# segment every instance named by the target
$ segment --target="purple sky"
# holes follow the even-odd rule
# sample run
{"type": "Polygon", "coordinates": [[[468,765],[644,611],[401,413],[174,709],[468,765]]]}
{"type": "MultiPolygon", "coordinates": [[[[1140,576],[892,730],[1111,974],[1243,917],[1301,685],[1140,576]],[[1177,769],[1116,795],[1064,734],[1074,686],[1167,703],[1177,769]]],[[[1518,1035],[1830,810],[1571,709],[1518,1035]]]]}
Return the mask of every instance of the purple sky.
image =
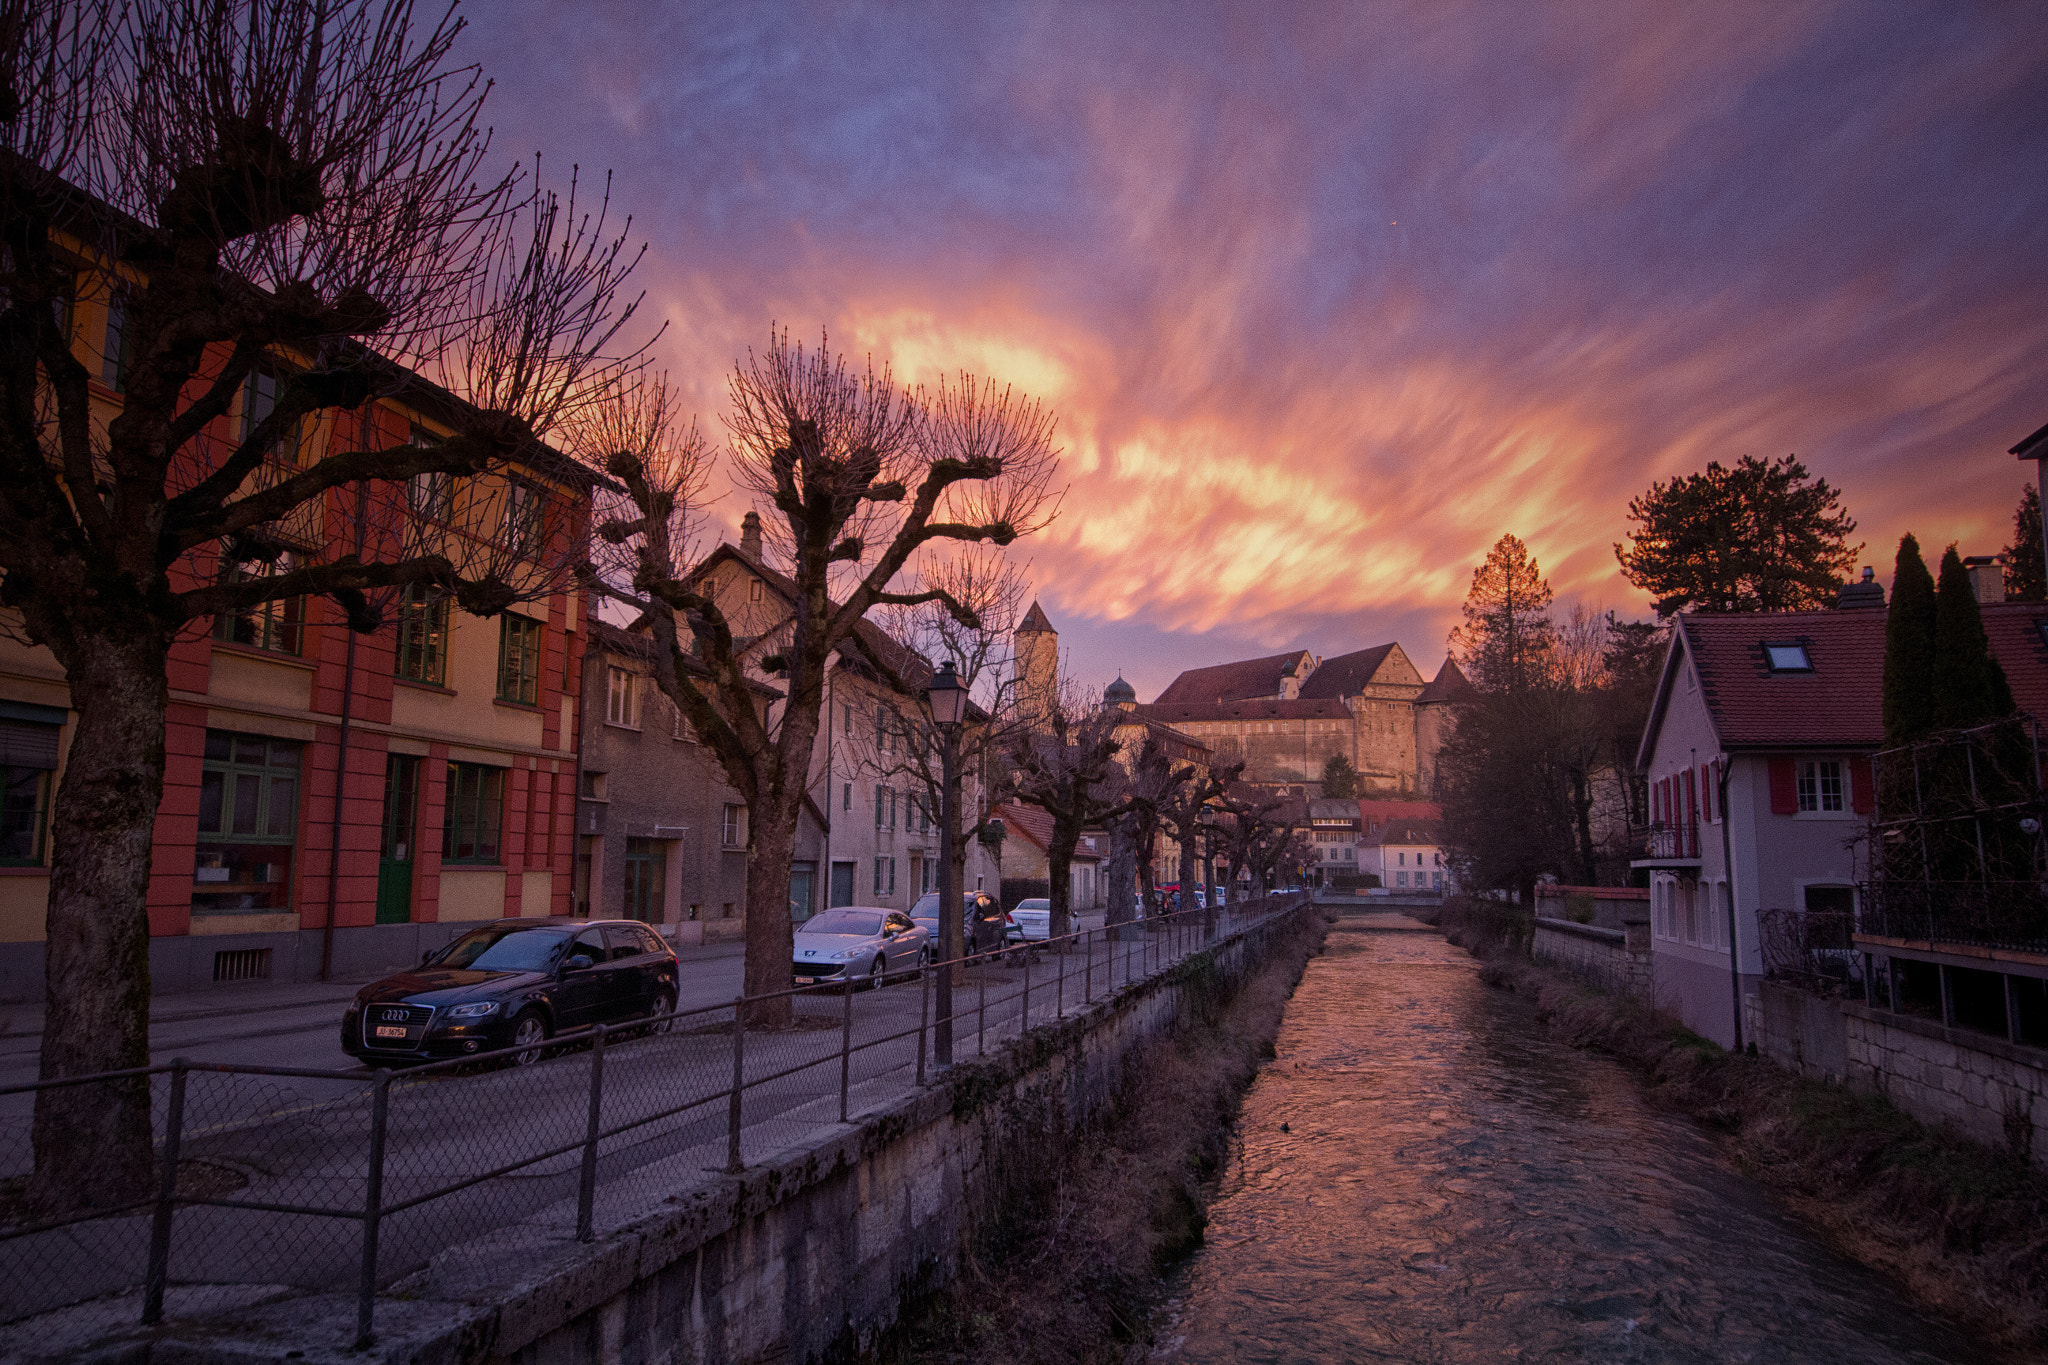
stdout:
{"type": "Polygon", "coordinates": [[[1654,480],[1741,456],[1795,453],[1839,487],[1884,580],[1900,533],[1977,554],[2000,549],[2028,474],[2005,449],[2048,420],[2048,5],[1737,5],[1168,4],[670,5],[497,0],[471,6],[462,52],[499,80],[489,109],[503,151],[616,172],[614,193],[652,243],[646,278],[672,376],[715,432],[732,361],[778,322],[926,379],[961,365],[1012,382],[1056,407],[1071,490],[1060,522],[1021,547],[1079,678],[1101,683],[1121,670],[1148,700],[1181,668],[1300,646],[1331,655],[1394,639],[1433,673],[1475,565],[1503,531],[1526,539],[1561,596],[1648,614],[1613,561],[1629,498],[1654,480]]]}

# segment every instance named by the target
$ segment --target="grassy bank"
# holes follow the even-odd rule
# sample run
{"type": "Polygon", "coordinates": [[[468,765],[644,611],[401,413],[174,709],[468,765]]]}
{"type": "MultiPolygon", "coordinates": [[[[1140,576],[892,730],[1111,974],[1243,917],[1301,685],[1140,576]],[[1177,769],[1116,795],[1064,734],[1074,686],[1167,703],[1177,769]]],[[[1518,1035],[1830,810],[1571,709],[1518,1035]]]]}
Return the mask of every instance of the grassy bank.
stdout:
{"type": "MultiPolygon", "coordinates": [[[[1013,1131],[991,1156],[1000,1212],[979,1227],[960,1276],[909,1314],[903,1327],[875,1356],[887,1365],[948,1361],[968,1365],[1104,1365],[1142,1354],[1165,1268],[1201,1243],[1205,1182],[1226,1160],[1231,1123],[1262,1059],[1269,1058],[1288,998],[1326,931],[1325,920],[1312,914],[1274,945],[1266,960],[1227,998],[1213,995],[1211,1008],[1130,1058],[1116,1104],[1086,1131],[1066,1136],[1059,1115],[1046,1114],[1044,1132],[1013,1131]]],[[[1194,958],[1187,969],[1200,974],[1205,964],[1194,958]]]]}
{"type": "Polygon", "coordinates": [[[1640,1072],[1654,1100],[1689,1114],[1715,1130],[1741,1169],[1773,1188],[1845,1253],[1894,1277],[1924,1306],[1960,1324],[2011,1360],[2040,1360],[2048,1349],[2048,1177],[2006,1153],[1916,1121],[1879,1096],[1803,1078],[1769,1062],[1729,1052],[1637,1002],[1594,989],[1521,957],[1513,906],[1447,907],[1441,924],[1449,936],[1485,960],[1484,980],[1533,1001],[1539,1018],[1564,1042],[1617,1056],[1640,1072]]]}

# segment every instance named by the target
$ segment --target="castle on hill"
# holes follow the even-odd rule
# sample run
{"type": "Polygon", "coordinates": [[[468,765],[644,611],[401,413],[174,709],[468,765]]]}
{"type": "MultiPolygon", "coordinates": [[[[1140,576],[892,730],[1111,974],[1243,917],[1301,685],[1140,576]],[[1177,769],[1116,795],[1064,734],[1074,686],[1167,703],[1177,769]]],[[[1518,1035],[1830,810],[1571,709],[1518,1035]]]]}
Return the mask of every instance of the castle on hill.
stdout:
{"type": "MultiPolygon", "coordinates": [[[[1433,679],[1425,681],[1397,642],[1329,658],[1304,650],[1184,671],[1152,703],[1138,703],[1133,689],[1119,678],[1104,699],[1194,738],[1209,748],[1217,765],[1244,760],[1246,781],[1275,786],[1317,782],[1331,756],[1343,755],[1358,772],[1366,796],[1434,795],[1437,756],[1448,732],[1450,704],[1471,686],[1448,657],[1433,679]]],[[[1057,657],[1056,631],[1036,601],[1017,631],[1016,652],[1021,667],[1057,657]]]]}

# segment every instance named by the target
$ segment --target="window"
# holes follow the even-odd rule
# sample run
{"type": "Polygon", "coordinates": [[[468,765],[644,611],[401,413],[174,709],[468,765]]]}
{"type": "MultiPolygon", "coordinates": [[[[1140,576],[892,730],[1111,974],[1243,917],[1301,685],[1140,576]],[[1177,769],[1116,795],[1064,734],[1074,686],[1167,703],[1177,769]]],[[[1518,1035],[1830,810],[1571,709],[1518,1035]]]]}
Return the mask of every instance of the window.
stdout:
{"type": "Polygon", "coordinates": [[[1812,672],[1813,668],[1805,644],[1797,642],[1766,642],[1763,647],[1770,671],[1774,673],[1812,672]]]}
{"type": "Polygon", "coordinates": [[[890,729],[887,709],[879,706],[876,711],[875,742],[877,752],[886,753],[890,748],[890,729]]]}
{"type": "Polygon", "coordinates": [[[723,806],[722,825],[722,847],[729,849],[744,848],[746,841],[746,806],[738,804],[727,804],[723,806]]]}
{"type": "Polygon", "coordinates": [[[885,828],[885,814],[887,790],[884,786],[877,785],[874,791],[874,820],[875,828],[879,830],[885,828]]]}
{"type": "MultiPolygon", "coordinates": [[[[445,522],[450,518],[454,497],[454,476],[443,472],[426,472],[412,476],[407,491],[410,508],[415,515],[428,520],[445,522]]],[[[410,426],[409,437],[411,444],[427,450],[443,444],[443,438],[417,423],[410,426]]]]}
{"type": "Polygon", "coordinates": [[[110,297],[107,308],[107,322],[102,357],[101,377],[104,384],[115,393],[125,393],[125,381],[131,365],[134,340],[132,301],[125,291],[116,289],[110,297]]]}
{"type": "Polygon", "coordinates": [[[585,799],[600,800],[605,799],[605,773],[586,770],[582,775],[580,796],[585,799]]]}
{"type": "Polygon", "coordinates": [[[639,729],[639,676],[627,669],[611,667],[609,673],[606,722],[611,725],[634,729],[639,729]]]}
{"type": "Polygon", "coordinates": [[[515,553],[528,554],[539,549],[544,538],[543,510],[546,498],[539,488],[518,480],[509,482],[502,534],[503,543],[515,553]]]}
{"type": "Polygon", "coordinates": [[[24,766],[11,763],[0,767],[0,866],[40,866],[43,861],[43,835],[46,824],[51,770],[40,766],[24,766]]]}
{"type": "Polygon", "coordinates": [[[199,912],[265,911],[288,908],[292,847],[297,838],[297,806],[302,746],[295,742],[254,735],[212,730],[206,732],[199,806],[193,909],[199,912]]]}
{"type": "MultiPolygon", "coordinates": [[[[274,413],[285,386],[284,376],[272,368],[260,365],[249,373],[244,382],[241,397],[241,417],[238,429],[238,440],[245,443],[252,438],[261,424],[274,413]]],[[[300,438],[299,425],[295,424],[269,447],[265,457],[275,465],[296,466],[300,438]]]]}
{"type": "Polygon", "coordinates": [[[761,600],[763,591],[763,583],[758,579],[750,579],[748,583],[747,598],[748,602],[757,602],[761,600]]]}
{"type": "Polygon", "coordinates": [[[410,584],[403,590],[398,605],[394,676],[435,686],[444,684],[448,641],[449,598],[437,589],[424,584],[410,584]]]}
{"type": "Polygon", "coordinates": [[[850,813],[852,801],[852,785],[849,781],[842,786],[842,810],[850,813]]]}
{"type": "Polygon", "coordinates": [[[501,618],[501,641],[498,693],[500,700],[527,705],[538,704],[538,681],[540,666],[542,622],[508,614],[501,618]]]}
{"type": "Polygon", "coordinates": [[[1802,762],[1798,770],[1797,783],[1797,801],[1799,812],[1841,812],[1844,808],[1844,787],[1841,762],[1832,760],[1802,762]]]}
{"type": "MultiPolygon", "coordinates": [[[[293,596],[264,601],[233,613],[223,613],[215,618],[213,637],[218,641],[238,644],[257,649],[294,655],[302,652],[305,597],[293,596]]],[[[224,559],[221,568],[221,582],[229,584],[275,578],[297,568],[297,556],[284,552],[271,562],[230,563],[224,559]]]]}
{"type": "Polygon", "coordinates": [[[623,918],[645,922],[657,922],[661,917],[666,863],[665,846],[652,839],[629,837],[626,843],[621,914],[623,918]]]}
{"type": "Polygon", "coordinates": [[[471,763],[449,763],[447,777],[443,848],[443,860],[460,863],[495,864],[499,861],[506,769],[471,763]]]}
{"type": "Polygon", "coordinates": [[[875,857],[874,862],[874,894],[878,896],[893,895],[895,888],[895,857],[875,857]]]}

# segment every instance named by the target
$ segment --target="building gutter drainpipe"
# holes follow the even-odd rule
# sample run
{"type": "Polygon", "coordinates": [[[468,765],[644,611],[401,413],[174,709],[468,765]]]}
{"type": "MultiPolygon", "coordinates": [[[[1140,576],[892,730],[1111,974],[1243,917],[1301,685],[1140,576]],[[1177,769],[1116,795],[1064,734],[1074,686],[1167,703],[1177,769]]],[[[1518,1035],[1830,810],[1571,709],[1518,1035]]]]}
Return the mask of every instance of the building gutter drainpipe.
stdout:
{"type": "Polygon", "coordinates": [[[1731,824],[1726,804],[1732,764],[1725,753],[1718,761],[1717,800],[1723,831],[1724,872],[1726,889],[1726,907],[1731,965],[1730,974],[1734,1051],[1744,1051],[1742,1008],[1736,905],[1736,883],[1731,850],[1731,824]]]}
{"type": "MultiPolygon", "coordinates": [[[[345,657],[336,774],[330,830],[330,861],[322,936],[319,980],[325,982],[331,979],[338,898],[342,812],[351,731],[358,639],[356,630],[348,629],[345,657]]],[[[360,481],[359,486],[354,552],[359,562],[366,544],[368,500],[367,481],[360,481]]],[[[369,422],[367,415],[363,419],[366,439],[369,422]]]]}
{"type": "MultiPolygon", "coordinates": [[[[587,727],[584,723],[588,695],[591,690],[588,674],[593,604],[587,595],[580,612],[581,633],[586,642],[582,657],[576,661],[577,690],[574,699],[574,710],[577,733],[576,764],[570,802],[570,828],[569,865],[571,918],[577,917],[575,886],[576,869],[580,865],[579,848],[585,836],[583,832],[582,807],[586,761],[587,727]]],[[[588,918],[588,907],[596,898],[596,888],[585,884],[584,918],[588,918]]],[[[592,859],[592,880],[596,880],[597,860],[592,859]]],[[[677,888],[679,923],[681,890],[680,881],[677,888]]],[[[572,593],[568,604],[573,607],[577,600],[572,593]]],[[[566,653],[570,646],[565,632],[564,648],[566,653]]]]}

